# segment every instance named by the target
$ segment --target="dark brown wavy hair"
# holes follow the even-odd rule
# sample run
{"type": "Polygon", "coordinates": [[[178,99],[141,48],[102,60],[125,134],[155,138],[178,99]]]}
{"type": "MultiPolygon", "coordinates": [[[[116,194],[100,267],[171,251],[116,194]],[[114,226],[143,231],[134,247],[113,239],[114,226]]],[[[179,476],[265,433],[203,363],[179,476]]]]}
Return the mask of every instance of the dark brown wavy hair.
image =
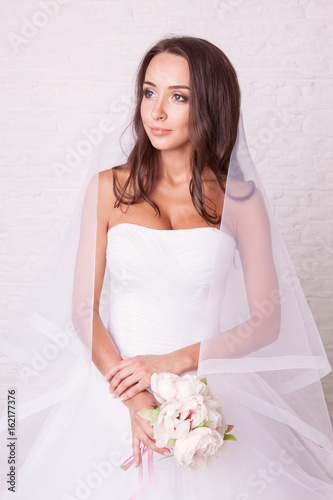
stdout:
{"type": "Polygon", "coordinates": [[[132,205],[143,199],[153,206],[159,216],[161,211],[149,195],[156,181],[158,151],[152,146],[143,126],[140,110],[143,93],[143,85],[147,68],[151,60],[158,54],[168,53],[184,57],[188,61],[190,76],[190,103],[189,134],[192,147],[190,165],[192,176],[189,189],[195,210],[210,224],[218,224],[221,220],[215,209],[213,217],[207,212],[202,189],[202,172],[207,165],[215,175],[222,190],[224,191],[224,181],[227,174],[231,153],[236,140],[240,109],[240,90],[236,73],[228,58],[219,48],[204,39],[186,36],[165,37],[155,44],[144,56],[138,69],[136,81],[136,105],[132,125],[137,140],[128,158],[127,164],[130,168],[130,173],[122,188],[119,184],[116,175],[114,180],[115,208],[121,204],[132,205]],[[131,184],[133,194],[128,194],[128,188],[131,184]]]}

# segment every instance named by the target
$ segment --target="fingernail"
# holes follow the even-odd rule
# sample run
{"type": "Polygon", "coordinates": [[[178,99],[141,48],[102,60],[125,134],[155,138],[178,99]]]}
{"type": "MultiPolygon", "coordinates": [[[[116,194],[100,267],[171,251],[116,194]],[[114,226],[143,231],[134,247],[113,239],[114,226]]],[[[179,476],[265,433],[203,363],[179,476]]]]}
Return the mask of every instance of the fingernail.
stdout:
{"type": "Polygon", "coordinates": [[[126,400],[127,399],[126,396],[120,396],[121,401],[122,400],[126,400]]]}
{"type": "Polygon", "coordinates": [[[105,382],[106,380],[107,382],[108,378],[105,374],[104,379],[105,382]]]}

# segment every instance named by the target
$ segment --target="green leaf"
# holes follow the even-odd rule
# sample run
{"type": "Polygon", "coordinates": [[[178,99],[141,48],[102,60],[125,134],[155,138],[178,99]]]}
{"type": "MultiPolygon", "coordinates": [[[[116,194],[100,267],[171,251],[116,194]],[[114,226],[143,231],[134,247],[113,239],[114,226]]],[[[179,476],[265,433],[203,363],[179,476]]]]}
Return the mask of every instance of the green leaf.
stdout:
{"type": "Polygon", "coordinates": [[[192,429],[194,429],[202,427],[207,427],[214,421],[208,420],[206,421],[205,421],[201,423],[192,429]]]}
{"type": "Polygon", "coordinates": [[[137,413],[142,417],[145,419],[149,420],[150,424],[153,425],[158,419],[158,418],[160,411],[160,407],[159,407],[155,409],[143,409],[138,411],[137,413]]]}
{"type": "Polygon", "coordinates": [[[237,441],[236,437],[234,435],[230,434],[225,434],[223,438],[225,440],[232,440],[237,441]]]}
{"type": "Polygon", "coordinates": [[[207,387],[207,379],[206,378],[202,378],[200,381],[203,382],[207,387]]]}
{"type": "Polygon", "coordinates": [[[173,448],[174,447],[176,443],[176,439],[174,439],[170,438],[167,443],[167,447],[169,448],[169,447],[173,448]]]}
{"type": "Polygon", "coordinates": [[[204,426],[206,422],[203,422],[201,423],[195,427],[194,428],[194,429],[199,428],[204,426]]]}

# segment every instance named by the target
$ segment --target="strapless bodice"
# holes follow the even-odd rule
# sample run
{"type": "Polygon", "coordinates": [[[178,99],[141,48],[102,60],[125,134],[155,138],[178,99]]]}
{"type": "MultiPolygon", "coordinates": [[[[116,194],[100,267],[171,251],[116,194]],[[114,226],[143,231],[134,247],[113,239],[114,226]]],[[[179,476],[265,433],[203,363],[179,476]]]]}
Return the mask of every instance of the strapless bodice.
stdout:
{"type": "Polygon", "coordinates": [[[107,269],[108,289],[110,293],[110,305],[108,329],[119,350],[128,355],[166,353],[203,340],[205,333],[205,311],[217,250],[223,241],[224,264],[228,258],[231,264],[236,244],[232,238],[216,228],[208,227],[174,230],[164,230],[154,229],[130,223],[122,223],[111,228],[108,233],[107,256],[107,269]]]}

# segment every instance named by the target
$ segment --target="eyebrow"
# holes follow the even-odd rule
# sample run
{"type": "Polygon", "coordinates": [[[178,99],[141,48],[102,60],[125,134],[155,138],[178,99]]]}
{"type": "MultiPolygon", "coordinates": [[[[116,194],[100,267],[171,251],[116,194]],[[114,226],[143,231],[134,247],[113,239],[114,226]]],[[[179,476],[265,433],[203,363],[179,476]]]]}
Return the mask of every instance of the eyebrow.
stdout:
{"type": "MultiPolygon", "coordinates": [[[[183,85],[172,85],[174,86],[169,86],[168,89],[185,89],[190,90],[190,87],[183,85]]],[[[157,87],[156,86],[154,83],[147,81],[145,81],[143,84],[149,85],[153,87],[157,87]]]]}

